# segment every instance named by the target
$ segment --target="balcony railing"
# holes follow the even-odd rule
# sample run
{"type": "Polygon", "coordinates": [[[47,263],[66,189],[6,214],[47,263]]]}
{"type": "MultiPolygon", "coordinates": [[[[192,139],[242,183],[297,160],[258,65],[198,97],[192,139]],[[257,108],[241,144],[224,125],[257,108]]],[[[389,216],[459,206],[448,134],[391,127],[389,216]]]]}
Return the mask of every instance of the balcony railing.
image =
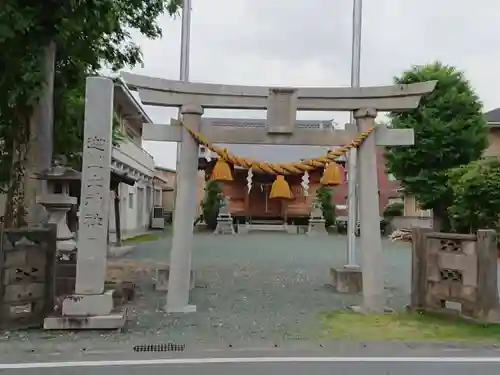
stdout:
{"type": "Polygon", "coordinates": [[[154,177],[155,171],[155,167],[154,158],[150,154],[135,143],[130,140],[125,139],[118,146],[113,148],[112,156],[117,160],[123,163],[140,170],[146,174],[150,174],[154,177]]]}

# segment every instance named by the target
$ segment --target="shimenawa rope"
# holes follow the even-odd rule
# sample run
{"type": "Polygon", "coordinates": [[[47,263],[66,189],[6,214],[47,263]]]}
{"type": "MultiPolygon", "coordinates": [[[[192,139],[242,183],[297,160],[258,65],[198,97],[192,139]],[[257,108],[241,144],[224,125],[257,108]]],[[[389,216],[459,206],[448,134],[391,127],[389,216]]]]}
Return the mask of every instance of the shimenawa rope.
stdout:
{"type": "Polygon", "coordinates": [[[376,128],[372,127],[365,132],[361,133],[349,143],[333,151],[329,151],[326,156],[323,156],[292,163],[269,163],[235,155],[227,149],[216,146],[199,133],[195,131],[182,122],[182,124],[187,130],[198,142],[206,147],[230,164],[241,167],[245,169],[252,169],[253,172],[280,175],[303,174],[304,172],[313,170],[319,168],[324,167],[328,164],[335,161],[338,157],[345,155],[350,149],[359,147],[376,128]]]}

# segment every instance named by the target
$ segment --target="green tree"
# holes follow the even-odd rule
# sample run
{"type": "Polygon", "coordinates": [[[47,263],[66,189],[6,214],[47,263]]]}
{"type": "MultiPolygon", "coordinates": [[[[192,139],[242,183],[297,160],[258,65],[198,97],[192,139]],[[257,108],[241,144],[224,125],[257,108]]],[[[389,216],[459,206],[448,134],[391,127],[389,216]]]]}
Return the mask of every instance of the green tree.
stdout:
{"type": "Polygon", "coordinates": [[[448,173],[450,185],[453,193],[453,202],[448,209],[450,216],[452,228],[457,232],[466,233],[472,233],[480,229],[498,229],[500,216],[500,159],[496,158],[488,158],[475,161],[463,166],[451,169],[448,173]]]}
{"type": "Polygon", "coordinates": [[[217,223],[217,218],[222,203],[223,197],[223,193],[221,188],[218,182],[213,180],[209,180],[206,184],[205,191],[205,195],[201,205],[202,210],[203,218],[208,228],[215,230],[217,223]]]}
{"type": "Polygon", "coordinates": [[[333,203],[333,198],[332,189],[329,187],[323,185],[316,190],[316,198],[321,207],[322,213],[325,220],[325,226],[328,227],[334,224],[335,220],[335,206],[333,203]]]}
{"type": "Polygon", "coordinates": [[[390,114],[391,124],[395,128],[413,128],[415,132],[415,145],[411,147],[390,147],[387,152],[387,163],[389,171],[400,181],[407,194],[414,195],[424,209],[432,209],[438,226],[443,230],[449,229],[449,220],[447,208],[452,204],[452,194],[449,184],[447,171],[451,168],[466,164],[480,157],[487,145],[487,134],[486,123],[482,113],[482,105],[471,86],[462,73],[453,67],[437,62],[423,66],[416,66],[403,73],[401,77],[395,79],[396,84],[407,84],[435,80],[437,84],[434,91],[424,96],[416,109],[405,112],[390,114]]]}
{"type": "Polygon", "coordinates": [[[81,150],[85,77],[91,74],[98,74],[104,67],[115,71],[127,66],[132,67],[141,62],[142,58],[139,46],[132,41],[131,32],[136,31],[152,39],[161,37],[161,29],[157,22],[158,17],[166,11],[174,15],[183,0],[110,0],[90,1],[86,0],[64,1],[5,0],[0,8],[0,45],[2,52],[0,59],[0,71],[9,73],[0,75],[0,184],[7,192],[9,206],[7,210],[6,225],[23,225],[25,202],[24,187],[29,184],[33,161],[38,156],[32,152],[37,145],[33,140],[34,129],[41,120],[40,112],[41,104],[46,106],[42,109],[54,112],[54,152],[73,158],[81,150]],[[53,103],[42,100],[53,90],[53,103]]]}
{"type": "Polygon", "coordinates": [[[398,216],[402,216],[404,211],[404,203],[400,202],[394,202],[387,205],[384,210],[383,215],[384,218],[390,220],[398,216]]]}

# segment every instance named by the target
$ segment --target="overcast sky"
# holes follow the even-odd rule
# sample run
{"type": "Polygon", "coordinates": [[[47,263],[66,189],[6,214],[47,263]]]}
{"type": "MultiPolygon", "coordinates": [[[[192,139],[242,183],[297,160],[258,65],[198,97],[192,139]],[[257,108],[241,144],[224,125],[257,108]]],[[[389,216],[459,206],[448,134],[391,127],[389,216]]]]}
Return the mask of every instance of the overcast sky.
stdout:
{"type": "MultiPolygon", "coordinates": [[[[352,0],[192,0],[191,56],[190,81],[251,85],[317,86],[346,86],[350,85],[352,0]]],[[[500,106],[497,85],[500,74],[500,45],[498,27],[500,12],[500,0],[364,0],[363,5],[363,18],[361,86],[386,85],[392,83],[392,77],[415,64],[422,64],[438,60],[457,67],[465,72],[484,104],[486,110],[500,106]]],[[[144,66],[132,72],[172,79],[179,79],[180,36],[181,20],[164,17],[160,20],[164,36],[162,40],[151,41],[139,36],[134,39],[141,45],[144,56],[144,66]]],[[[144,141],[144,146],[155,158],[157,164],[166,167],[175,168],[176,145],[144,141]]],[[[145,107],[155,122],[165,123],[176,114],[176,110],[145,107]]],[[[345,123],[349,115],[338,113],[306,114],[298,114],[303,119],[334,119],[340,123],[345,123]]],[[[206,111],[206,116],[235,117],[264,117],[262,113],[237,113],[233,111],[206,111]]]]}

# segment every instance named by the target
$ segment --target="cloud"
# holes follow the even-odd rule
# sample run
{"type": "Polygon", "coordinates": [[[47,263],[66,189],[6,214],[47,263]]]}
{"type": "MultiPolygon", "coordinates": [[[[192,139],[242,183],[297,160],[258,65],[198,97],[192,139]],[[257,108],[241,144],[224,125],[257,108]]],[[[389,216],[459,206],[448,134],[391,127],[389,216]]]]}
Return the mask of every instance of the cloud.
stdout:
{"type": "MultiPolygon", "coordinates": [[[[192,0],[192,13],[190,79],[194,81],[250,85],[326,86],[347,86],[350,81],[350,73],[352,1],[309,0],[192,0]]],[[[379,0],[363,2],[363,24],[361,84],[369,86],[390,84],[394,76],[413,65],[439,60],[455,66],[464,71],[483,101],[486,109],[500,106],[493,77],[500,77],[500,50],[497,39],[496,23],[500,12],[500,2],[493,0],[477,0],[473,2],[450,0],[379,0]]],[[[144,67],[133,71],[143,74],[174,79],[179,78],[180,37],[181,19],[161,18],[164,35],[162,40],[153,41],[137,36],[136,41],[141,45],[144,56],[144,67]]],[[[158,163],[170,167],[175,166],[175,147],[145,142],[146,149],[154,155],[158,163]]],[[[175,116],[176,110],[154,109],[147,108],[155,121],[166,122],[169,117],[175,116]]],[[[347,114],[301,114],[301,118],[336,118],[338,122],[347,121],[347,114]]],[[[258,116],[263,114],[211,111],[207,115],[258,116]]]]}

